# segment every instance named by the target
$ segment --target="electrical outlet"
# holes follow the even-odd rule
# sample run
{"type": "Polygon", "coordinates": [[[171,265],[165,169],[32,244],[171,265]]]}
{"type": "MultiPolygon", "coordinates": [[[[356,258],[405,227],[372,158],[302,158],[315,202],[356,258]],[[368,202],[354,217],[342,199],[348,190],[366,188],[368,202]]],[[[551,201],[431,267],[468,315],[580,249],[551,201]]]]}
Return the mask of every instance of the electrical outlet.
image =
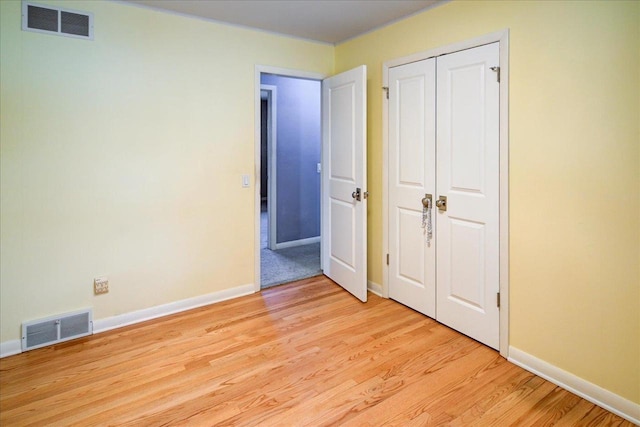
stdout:
{"type": "Polygon", "coordinates": [[[94,294],[99,294],[108,293],[109,291],[109,283],[107,278],[98,278],[94,279],[94,294]]]}

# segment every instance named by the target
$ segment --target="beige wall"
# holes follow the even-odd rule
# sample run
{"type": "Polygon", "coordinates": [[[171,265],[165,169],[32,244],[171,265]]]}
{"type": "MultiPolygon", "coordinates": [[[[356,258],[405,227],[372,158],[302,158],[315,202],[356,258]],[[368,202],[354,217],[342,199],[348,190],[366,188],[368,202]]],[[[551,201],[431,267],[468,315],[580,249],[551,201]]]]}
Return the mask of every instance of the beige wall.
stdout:
{"type": "Polygon", "coordinates": [[[243,285],[254,283],[254,188],[241,189],[241,175],[254,173],[254,76],[256,64],[294,68],[328,74],[333,70],[334,47],[171,15],[105,1],[50,3],[95,13],[95,41],[89,41],[20,31],[21,2],[4,0],[0,1],[1,53],[1,231],[0,342],[19,339],[20,322],[92,306],[96,320],[243,285]],[[93,277],[109,277],[111,293],[95,297],[92,292],[93,277]]]}
{"type": "Polygon", "coordinates": [[[510,283],[511,299],[510,344],[515,347],[637,403],[640,402],[640,149],[639,106],[640,92],[640,3],[633,1],[546,2],[508,1],[454,1],[336,47],[336,73],[363,63],[368,65],[369,202],[369,280],[382,284],[382,187],[381,68],[384,61],[504,29],[510,28],[510,283]]]}

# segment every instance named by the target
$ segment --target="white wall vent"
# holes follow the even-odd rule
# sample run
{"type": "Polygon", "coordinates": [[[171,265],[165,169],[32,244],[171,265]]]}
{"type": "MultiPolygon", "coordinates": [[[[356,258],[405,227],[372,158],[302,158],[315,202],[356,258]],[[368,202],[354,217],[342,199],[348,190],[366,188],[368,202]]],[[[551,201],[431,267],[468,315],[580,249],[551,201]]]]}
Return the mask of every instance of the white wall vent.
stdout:
{"type": "Polygon", "coordinates": [[[86,309],[55,316],[22,323],[22,351],[30,350],[93,334],[92,309],[86,309]]]}
{"type": "Polygon", "coordinates": [[[50,34],[93,40],[93,15],[92,13],[56,7],[48,5],[42,5],[28,1],[22,1],[22,30],[50,34]]]}

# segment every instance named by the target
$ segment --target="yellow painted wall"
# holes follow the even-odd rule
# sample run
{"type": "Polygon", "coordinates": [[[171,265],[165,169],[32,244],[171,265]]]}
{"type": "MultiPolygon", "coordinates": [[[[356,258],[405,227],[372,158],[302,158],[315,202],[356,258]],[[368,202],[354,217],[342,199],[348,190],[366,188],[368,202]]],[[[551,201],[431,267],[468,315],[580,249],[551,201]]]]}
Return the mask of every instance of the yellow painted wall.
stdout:
{"type": "Polygon", "coordinates": [[[369,231],[369,280],[382,284],[382,203],[381,68],[384,61],[510,28],[510,273],[510,345],[640,404],[640,126],[640,2],[598,1],[571,2],[553,1],[454,1],[336,47],[336,73],[363,63],[368,66],[369,231]]]}
{"type": "Polygon", "coordinates": [[[20,31],[20,2],[0,0],[0,251],[0,342],[18,339],[20,322],[92,305],[98,319],[254,282],[253,189],[240,188],[240,175],[254,171],[254,64],[259,64],[329,73],[342,70],[365,63],[369,71],[369,280],[382,284],[381,185],[381,66],[384,61],[506,28],[511,28],[510,123],[511,345],[633,401],[640,402],[640,82],[640,2],[580,2],[470,1],[452,2],[335,47],[306,42],[102,1],[69,1],[53,3],[96,13],[96,39],[92,42],[20,31]],[[111,293],[93,297],[91,281],[100,275],[110,277],[111,293]]]}
{"type": "Polygon", "coordinates": [[[0,342],[19,339],[20,322],[92,306],[95,320],[247,284],[254,284],[254,188],[241,189],[241,175],[254,173],[254,72],[256,64],[301,69],[326,74],[333,71],[334,47],[172,15],[106,1],[66,1],[49,3],[95,13],[95,41],[24,32],[20,30],[21,2],[2,0],[0,4],[1,146],[1,191],[0,342]],[[111,293],[95,297],[92,292],[93,277],[109,277],[111,293]]]}

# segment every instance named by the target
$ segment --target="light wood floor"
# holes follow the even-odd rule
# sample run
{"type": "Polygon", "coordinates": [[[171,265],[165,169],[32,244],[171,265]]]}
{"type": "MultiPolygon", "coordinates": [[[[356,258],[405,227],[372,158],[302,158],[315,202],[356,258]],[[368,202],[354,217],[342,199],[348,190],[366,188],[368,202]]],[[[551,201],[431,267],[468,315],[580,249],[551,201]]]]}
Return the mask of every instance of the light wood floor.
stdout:
{"type": "Polygon", "coordinates": [[[546,425],[632,425],[620,418],[507,362],[498,353],[393,301],[370,295],[368,304],[362,304],[325,277],[320,277],[266,290],[257,294],[0,360],[0,426],[21,425],[258,425],[263,426],[318,425],[498,425],[537,426],[546,425]]]}

